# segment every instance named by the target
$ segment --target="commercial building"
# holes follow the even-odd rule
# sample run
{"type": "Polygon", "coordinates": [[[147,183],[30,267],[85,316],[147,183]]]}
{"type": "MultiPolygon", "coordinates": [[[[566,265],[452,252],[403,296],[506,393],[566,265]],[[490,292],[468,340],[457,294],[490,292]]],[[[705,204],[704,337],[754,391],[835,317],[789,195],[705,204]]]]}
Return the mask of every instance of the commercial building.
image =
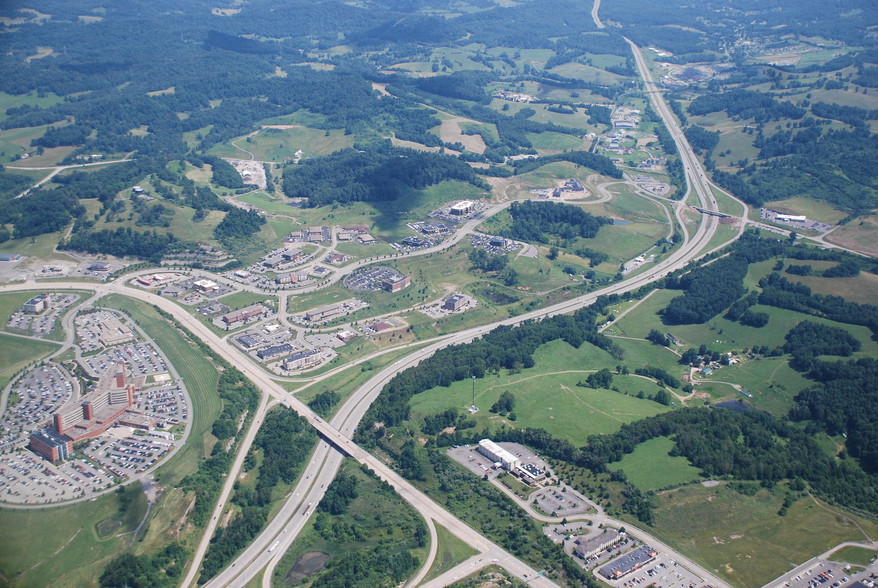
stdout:
{"type": "Polygon", "coordinates": [[[285,355],[293,351],[293,346],[285,342],[284,344],[267,347],[256,352],[257,357],[262,361],[285,355]]]}
{"type": "Polygon", "coordinates": [[[306,253],[300,249],[296,248],[292,248],[284,251],[280,256],[287,262],[292,262],[304,257],[306,253]]]}
{"type": "Polygon", "coordinates": [[[606,578],[611,580],[620,578],[646,565],[655,559],[657,552],[652,548],[648,546],[642,546],[637,549],[627,554],[600,568],[599,573],[606,578]]]}
{"type": "Polygon", "coordinates": [[[547,478],[547,474],[546,470],[540,468],[533,464],[528,463],[528,464],[519,465],[513,472],[526,483],[531,484],[539,483],[547,478]]]}
{"type": "Polygon", "coordinates": [[[49,308],[51,303],[51,299],[49,294],[41,294],[25,302],[22,309],[25,313],[34,314],[38,314],[43,312],[49,308]]]}
{"type": "Polygon", "coordinates": [[[444,301],[443,305],[443,309],[453,311],[460,309],[466,302],[466,299],[463,295],[455,294],[450,297],[444,301]]]}
{"type": "Polygon", "coordinates": [[[111,270],[111,264],[106,262],[97,262],[88,266],[87,269],[88,271],[103,272],[111,270]]]}
{"type": "Polygon", "coordinates": [[[266,315],[270,311],[263,304],[255,304],[222,316],[221,319],[226,326],[231,328],[251,321],[266,315]]]}
{"type": "Polygon", "coordinates": [[[475,204],[474,202],[468,200],[464,200],[451,206],[449,210],[451,215],[460,216],[465,216],[469,214],[473,211],[475,204]]]}
{"type": "Polygon", "coordinates": [[[245,334],[237,338],[236,341],[243,347],[248,350],[259,345],[260,341],[250,335],[245,334]]]}
{"type": "Polygon", "coordinates": [[[596,555],[608,547],[621,541],[625,538],[625,534],[613,529],[606,528],[600,534],[590,537],[579,537],[574,543],[575,547],[573,553],[574,556],[586,560],[596,555]]]}
{"type": "Polygon", "coordinates": [[[288,371],[304,369],[319,364],[321,360],[321,353],[316,350],[308,350],[295,353],[284,360],[282,364],[283,369],[288,371]]]}
{"type": "Polygon", "coordinates": [[[346,310],[345,303],[341,302],[338,303],[330,304],[314,308],[305,312],[305,319],[310,322],[327,320],[344,314],[346,310]]]}
{"type": "Polygon", "coordinates": [[[500,463],[503,469],[511,471],[521,465],[520,459],[510,452],[504,449],[489,439],[484,439],[479,442],[478,451],[489,459],[495,463],[500,463]]]}
{"type": "Polygon", "coordinates": [[[212,292],[219,289],[219,285],[215,282],[211,280],[204,279],[200,279],[193,282],[194,289],[200,292],[212,292]]]}
{"type": "Polygon", "coordinates": [[[399,275],[383,279],[381,283],[381,288],[386,291],[393,293],[400,291],[410,285],[411,281],[411,276],[399,275]]]}

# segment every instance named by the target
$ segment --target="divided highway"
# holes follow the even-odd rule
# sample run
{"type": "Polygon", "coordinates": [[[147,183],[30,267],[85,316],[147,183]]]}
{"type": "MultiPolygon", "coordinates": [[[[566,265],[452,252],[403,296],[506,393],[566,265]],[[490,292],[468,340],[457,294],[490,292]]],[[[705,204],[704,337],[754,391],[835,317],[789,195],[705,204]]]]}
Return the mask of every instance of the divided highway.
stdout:
{"type": "MultiPolygon", "coordinates": [[[[677,216],[684,233],[684,243],[666,258],[647,271],[601,290],[539,310],[491,324],[462,331],[418,350],[378,373],[351,395],[329,423],[321,419],[304,404],[285,390],[260,368],[245,360],[240,352],[171,300],[124,285],[130,276],[92,288],[80,282],[51,283],[54,290],[94,288],[97,294],[119,293],[153,304],[166,311],[229,362],[235,365],[263,390],[263,397],[250,428],[245,433],[213,514],[182,585],[186,587],[194,584],[198,569],[241,469],[246,454],[269,408],[279,402],[297,411],[317,430],[323,439],[286,502],[267,527],[235,561],[207,585],[212,587],[245,585],[267,567],[262,586],[270,585],[271,572],[282,554],[294,540],[337,472],[343,453],[368,466],[390,485],[425,518],[430,528],[435,554],[435,521],[480,553],[478,561],[471,561],[473,570],[496,562],[520,580],[535,586],[556,586],[551,581],[471,528],[421,492],[380,460],[352,442],[350,438],[365,412],[387,382],[400,372],[428,357],[444,346],[469,342],[500,325],[514,325],[527,320],[571,312],[593,303],[601,295],[632,291],[686,265],[705,251],[718,226],[718,217],[705,215],[691,236],[677,206],[677,216]]],[[[657,89],[638,48],[632,43],[632,50],[651,101],[676,141],[683,162],[690,190],[694,189],[702,208],[716,211],[717,205],[701,167],[657,89]]],[[[2,286],[1,291],[35,289],[35,283],[2,286]]],[[[712,576],[691,561],[685,561],[686,566],[707,578],[712,576]]]]}

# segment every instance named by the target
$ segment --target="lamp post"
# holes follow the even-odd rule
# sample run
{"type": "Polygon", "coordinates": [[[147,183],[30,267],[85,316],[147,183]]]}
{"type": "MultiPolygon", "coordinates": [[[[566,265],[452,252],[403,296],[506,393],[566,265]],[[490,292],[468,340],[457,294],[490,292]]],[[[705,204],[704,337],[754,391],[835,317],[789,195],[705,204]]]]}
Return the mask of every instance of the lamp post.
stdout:
{"type": "Polygon", "coordinates": [[[471,376],[472,382],[472,401],[471,408],[472,412],[475,412],[476,407],[475,406],[474,398],[475,392],[475,383],[476,377],[477,376],[473,375],[471,376]]]}

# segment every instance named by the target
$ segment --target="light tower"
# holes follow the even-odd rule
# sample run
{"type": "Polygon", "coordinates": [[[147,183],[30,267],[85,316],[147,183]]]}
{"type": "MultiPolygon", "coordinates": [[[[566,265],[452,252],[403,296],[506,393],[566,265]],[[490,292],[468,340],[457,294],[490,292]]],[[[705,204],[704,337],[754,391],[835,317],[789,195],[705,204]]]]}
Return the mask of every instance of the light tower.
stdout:
{"type": "Polygon", "coordinates": [[[472,382],[472,402],[469,408],[469,413],[473,414],[479,411],[479,408],[475,404],[475,386],[476,376],[472,374],[471,378],[472,382]]]}

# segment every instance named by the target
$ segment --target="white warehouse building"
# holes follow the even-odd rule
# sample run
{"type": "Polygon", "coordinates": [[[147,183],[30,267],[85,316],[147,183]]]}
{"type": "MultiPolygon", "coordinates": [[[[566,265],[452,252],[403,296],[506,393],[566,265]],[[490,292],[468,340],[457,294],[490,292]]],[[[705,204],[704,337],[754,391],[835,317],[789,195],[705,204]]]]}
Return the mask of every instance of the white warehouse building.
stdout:
{"type": "Polygon", "coordinates": [[[521,464],[520,459],[507,450],[502,448],[490,439],[484,439],[479,442],[478,451],[493,462],[499,462],[505,470],[511,471],[516,469],[521,464]]]}

